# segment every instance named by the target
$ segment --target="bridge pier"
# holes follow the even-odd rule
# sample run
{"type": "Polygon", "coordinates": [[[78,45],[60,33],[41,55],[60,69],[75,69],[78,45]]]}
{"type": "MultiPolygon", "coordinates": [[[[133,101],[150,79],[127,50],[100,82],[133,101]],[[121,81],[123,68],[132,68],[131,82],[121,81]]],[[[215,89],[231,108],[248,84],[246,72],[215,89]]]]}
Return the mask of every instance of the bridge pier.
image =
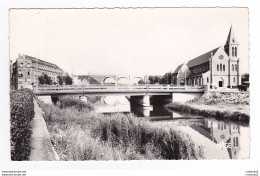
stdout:
{"type": "Polygon", "coordinates": [[[85,103],[89,102],[88,101],[87,96],[81,95],[83,96],[79,96],[79,100],[85,103]]]}
{"type": "Polygon", "coordinates": [[[150,96],[148,95],[144,95],[142,96],[132,96],[130,97],[130,101],[141,106],[145,107],[149,107],[151,105],[150,102],[150,96]]]}
{"type": "Polygon", "coordinates": [[[145,107],[149,107],[151,105],[150,102],[150,96],[148,95],[144,95],[142,98],[142,106],[145,107]]]}

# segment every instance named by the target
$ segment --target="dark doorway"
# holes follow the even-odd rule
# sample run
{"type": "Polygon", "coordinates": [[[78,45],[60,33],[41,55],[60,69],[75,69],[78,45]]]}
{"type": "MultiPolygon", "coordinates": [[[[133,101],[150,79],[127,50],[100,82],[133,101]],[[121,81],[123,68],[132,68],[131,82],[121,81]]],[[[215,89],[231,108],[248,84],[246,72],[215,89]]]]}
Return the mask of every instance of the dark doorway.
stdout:
{"type": "Polygon", "coordinates": [[[223,81],[219,81],[219,87],[223,87],[223,81]]]}

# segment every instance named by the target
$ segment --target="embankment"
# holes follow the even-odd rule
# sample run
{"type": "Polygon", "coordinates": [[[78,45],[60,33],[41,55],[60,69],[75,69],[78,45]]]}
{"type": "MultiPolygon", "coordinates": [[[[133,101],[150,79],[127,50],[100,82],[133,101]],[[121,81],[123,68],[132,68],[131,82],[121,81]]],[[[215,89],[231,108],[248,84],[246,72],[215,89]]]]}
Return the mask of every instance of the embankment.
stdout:
{"type": "Polygon", "coordinates": [[[187,113],[205,116],[206,117],[212,117],[223,120],[229,120],[237,122],[243,122],[248,123],[250,119],[249,112],[249,94],[247,93],[218,93],[215,92],[211,93],[205,94],[201,97],[185,103],[172,103],[165,106],[170,110],[187,113]]]}
{"type": "Polygon", "coordinates": [[[149,121],[130,115],[126,115],[119,113],[111,115],[104,115],[95,113],[92,109],[91,104],[84,105],[73,100],[69,103],[69,96],[59,102],[57,106],[41,103],[41,107],[45,113],[45,119],[49,133],[54,144],[55,149],[59,155],[61,160],[140,160],[165,159],[203,159],[204,157],[203,148],[195,144],[188,135],[176,130],[166,130],[162,128],[157,128],[152,126],[149,121]]]}

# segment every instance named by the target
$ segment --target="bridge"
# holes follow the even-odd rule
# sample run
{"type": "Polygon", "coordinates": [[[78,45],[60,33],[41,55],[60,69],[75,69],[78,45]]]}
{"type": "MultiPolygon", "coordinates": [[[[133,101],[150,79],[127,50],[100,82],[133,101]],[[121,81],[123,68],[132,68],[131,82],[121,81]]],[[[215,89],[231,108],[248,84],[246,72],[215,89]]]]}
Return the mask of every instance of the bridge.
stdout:
{"type": "Polygon", "coordinates": [[[135,85],[126,85],[104,84],[91,84],[89,85],[78,85],[54,86],[56,85],[48,86],[38,86],[34,87],[34,92],[38,97],[43,98],[47,96],[49,100],[52,97],[57,97],[67,95],[78,95],[81,100],[87,101],[87,96],[93,95],[95,96],[118,95],[123,95],[130,96],[131,98],[141,102],[142,106],[150,106],[150,95],[168,95],[172,96],[173,102],[182,102],[190,100],[200,96],[204,93],[205,88],[200,86],[196,87],[186,86],[162,85],[147,84],[135,85]]]}
{"type": "Polygon", "coordinates": [[[146,78],[144,77],[134,76],[136,77],[130,76],[126,76],[110,75],[87,75],[90,77],[94,79],[100,83],[101,84],[107,84],[111,83],[118,84],[130,84],[136,82],[134,83],[138,83],[138,81],[142,81],[144,82],[146,78]]]}

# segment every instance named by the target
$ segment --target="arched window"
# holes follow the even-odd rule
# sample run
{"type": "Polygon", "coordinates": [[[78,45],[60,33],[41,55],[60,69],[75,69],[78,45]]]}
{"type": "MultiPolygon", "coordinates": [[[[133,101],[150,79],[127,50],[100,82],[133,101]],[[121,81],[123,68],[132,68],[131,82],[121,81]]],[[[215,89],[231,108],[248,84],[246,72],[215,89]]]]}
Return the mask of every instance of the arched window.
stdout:
{"type": "Polygon", "coordinates": [[[217,71],[219,71],[219,65],[217,63],[217,71]]]}
{"type": "Polygon", "coordinates": [[[238,68],[236,63],[235,66],[235,70],[238,71],[238,68]]]}
{"type": "Polygon", "coordinates": [[[234,64],[232,64],[232,71],[234,71],[234,64]]]}
{"type": "Polygon", "coordinates": [[[233,83],[235,83],[236,82],[236,78],[234,77],[233,79],[233,83]]]}
{"type": "Polygon", "coordinates": [[[232,56],[234,56],[234,47],[232,47],[232,56]]]}
{"type": "Polygon", "coordinates": [[[225,64],[223,64],[223,71],[225,71],[225,64]]]}
{"type": "Polygon", "coordinates": [[[222,64],[220,64],[220,71],[222,71],[222,64]]]}
{"type": "Polygon", "coordinates": [[[235,47],[235,55],[237,58],[237,47],[235,47]]]}

